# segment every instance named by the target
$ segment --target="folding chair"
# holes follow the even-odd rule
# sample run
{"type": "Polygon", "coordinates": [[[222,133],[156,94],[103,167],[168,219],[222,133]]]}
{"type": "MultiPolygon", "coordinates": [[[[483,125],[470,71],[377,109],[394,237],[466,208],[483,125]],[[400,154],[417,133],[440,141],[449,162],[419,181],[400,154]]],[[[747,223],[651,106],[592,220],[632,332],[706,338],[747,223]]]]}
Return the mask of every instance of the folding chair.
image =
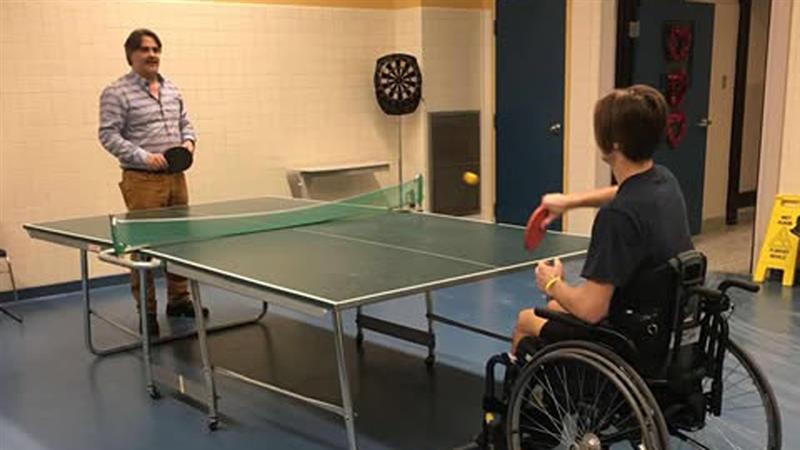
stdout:
{"type": "MultiPolygon", "coordinates": [[[[19,300],[18,294],[13,273],[13,269],[9,258],[7,253],[5,249],[0,249],[0,256],[5,262],[7,268],[4,272],[8,273],[11,283],[13,293],[15,302],[19,300]]],[[[22,318],[12,313],[5,308],[0,305],[0,311],[19,323],[22,323],[22,318]]]]}

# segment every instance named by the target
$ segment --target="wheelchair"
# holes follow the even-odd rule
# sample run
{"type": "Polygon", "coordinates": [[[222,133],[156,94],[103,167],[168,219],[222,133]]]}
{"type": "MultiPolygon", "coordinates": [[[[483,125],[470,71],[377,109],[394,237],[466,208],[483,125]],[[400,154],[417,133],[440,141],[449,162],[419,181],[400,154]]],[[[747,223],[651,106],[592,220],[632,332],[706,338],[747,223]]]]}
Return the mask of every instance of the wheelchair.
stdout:
{"type": "Polygon", "coordinates": [[[657,269],[638,274],[635,285],[615,294],[608,320],[596,326],[551,310],[536,310],[537,315],[568,325],[581,335],[580,340],[546,343],[534,338],[523,338],[514,362],[507,354],[495,355],[486,364],[483,428],[476,445],[484,449],[534,450],[545,449],[585,450],[611,450],[722,449],[775,450],[781,448],[781,421],[777,403],[769,383],[748,353],[729,338],[728,317],[734,308],[727,293],[731,287],[757,292],[758,286],[746,281],[724,280],[716,289],[705,287],[706,261],[704,254],[693,250],[683,253],[657,269]],[[496,383],[495,372],[499,366],[505,366],[505,380],[496,383]]]}

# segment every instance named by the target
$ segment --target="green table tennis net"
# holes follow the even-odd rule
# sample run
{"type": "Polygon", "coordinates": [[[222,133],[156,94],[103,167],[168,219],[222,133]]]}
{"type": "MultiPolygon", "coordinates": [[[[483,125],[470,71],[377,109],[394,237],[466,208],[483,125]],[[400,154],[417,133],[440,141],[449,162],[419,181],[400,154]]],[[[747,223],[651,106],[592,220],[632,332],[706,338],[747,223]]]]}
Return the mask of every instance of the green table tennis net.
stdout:
{"type": "Polygon", "coordinates": [[[138,217],[134,214],[111,215],[110,220],[114,251],[119,255],[124,253],[158,245],[172,244],[296,227],[333,221],[351,219],[383,214],[404,208],[422,206],[422,177],[418,176],[412,181],[356,196],[332,202],[298,201],[298,206],[276,210],[214,215],[187,215],[175,217],[175,212],[180,210],[167,209],[166,217],[155,217],[149,212],[145,212],[145,217],[138,217]]]}

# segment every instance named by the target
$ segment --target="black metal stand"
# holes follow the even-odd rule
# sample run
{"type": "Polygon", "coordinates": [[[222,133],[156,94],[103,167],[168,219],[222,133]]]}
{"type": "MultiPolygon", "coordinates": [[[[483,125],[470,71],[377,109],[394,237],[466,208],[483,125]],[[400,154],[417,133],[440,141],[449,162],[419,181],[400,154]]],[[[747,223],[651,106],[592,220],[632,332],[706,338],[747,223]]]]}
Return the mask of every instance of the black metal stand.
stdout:
{"type": "Polygon", "coordinates": [[[23,319],[19,316],[12,313],[5,308],[1,306],[0,307],[0,312],[6,315],[17,322],[21,324],[23,319]]]}
{"type": "MultiPolygon", "coordinates": [[[[14,300],[17,301],[19,300],[12,268],[11,263],[6,250],[4,249],[0,249],[0,257],[5,261],[7,268],[7,272],[9,275],[13,292],[14,300]]],[[[0,305],[0,312],[1,312],[21,324],[22,322],[22,318],[12,313],[5,308],[0,305]]]]}

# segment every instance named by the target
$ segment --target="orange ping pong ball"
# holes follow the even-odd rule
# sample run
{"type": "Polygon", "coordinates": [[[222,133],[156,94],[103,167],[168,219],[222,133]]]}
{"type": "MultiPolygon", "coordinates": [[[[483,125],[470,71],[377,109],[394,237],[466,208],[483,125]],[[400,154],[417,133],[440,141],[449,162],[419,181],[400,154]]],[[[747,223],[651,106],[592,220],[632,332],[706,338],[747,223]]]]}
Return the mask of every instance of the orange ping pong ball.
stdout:
{"type": "Polygon", "coordinates": [[[479,182],[479,177],[476,173],[469,171],[465,171],[462,176],[462,179],[464,183],[468,185],[473,186],[477,185],[479,182]]]}

